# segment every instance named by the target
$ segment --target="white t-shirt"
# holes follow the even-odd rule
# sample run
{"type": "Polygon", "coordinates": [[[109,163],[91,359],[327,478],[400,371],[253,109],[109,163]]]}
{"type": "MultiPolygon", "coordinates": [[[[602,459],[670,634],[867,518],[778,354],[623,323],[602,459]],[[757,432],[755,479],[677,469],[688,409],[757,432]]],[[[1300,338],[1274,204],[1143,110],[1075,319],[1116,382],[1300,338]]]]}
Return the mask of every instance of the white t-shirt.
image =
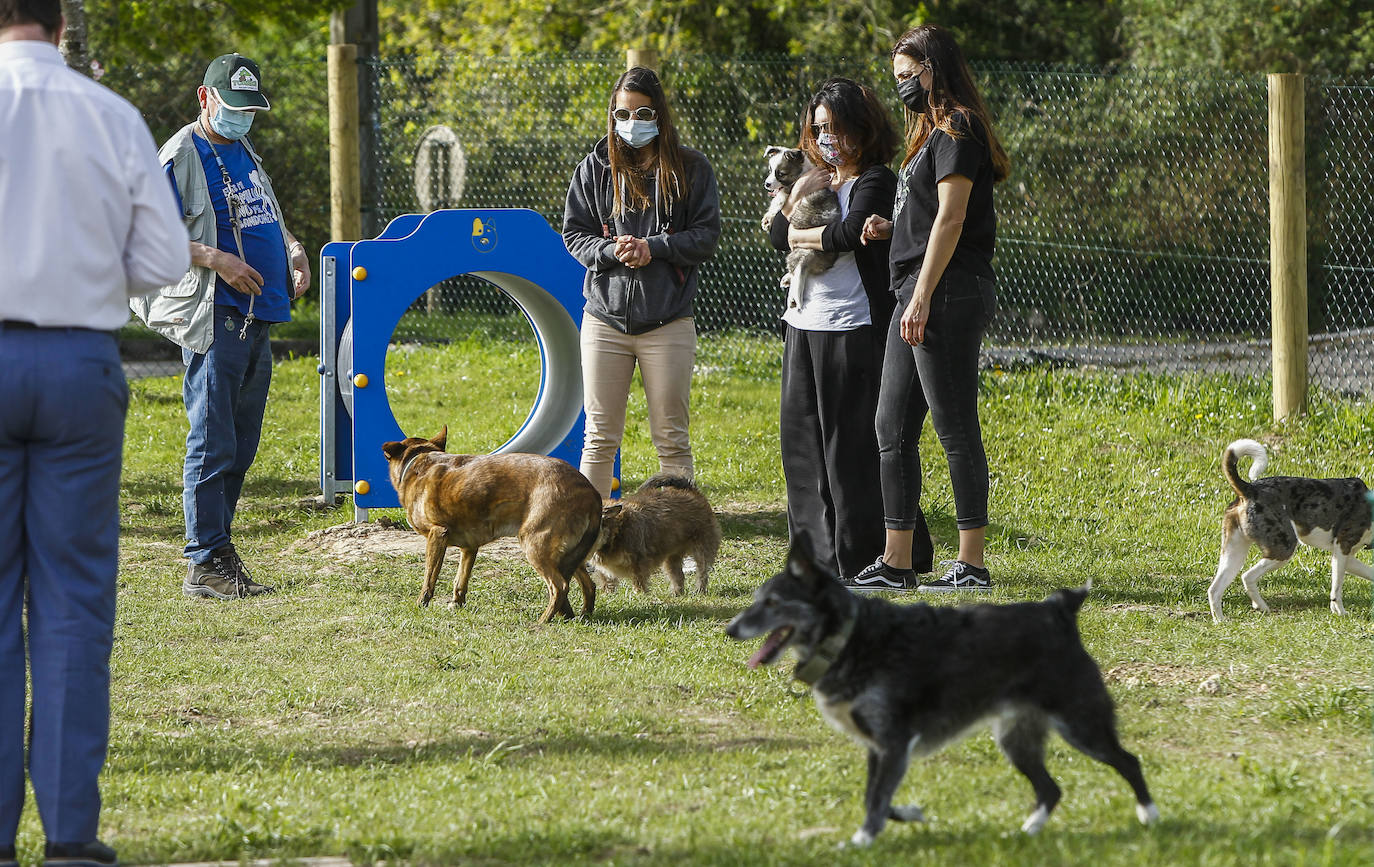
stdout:
{"type": "MultiPolygon", "coordinates": [[[[869,304],[853,252],[842,252],[829,270],[814,276],[798,275],[804,282],[803,286],[794,288],[790,295],[801,298],[800,307],[787,307],[781,318],[794,328],[811,331],[844,331],[871,324],[869,304]]],[[[837,193],[843,218],[848,217],[850,193],[856,178],[843,183],[837,193]]]]}

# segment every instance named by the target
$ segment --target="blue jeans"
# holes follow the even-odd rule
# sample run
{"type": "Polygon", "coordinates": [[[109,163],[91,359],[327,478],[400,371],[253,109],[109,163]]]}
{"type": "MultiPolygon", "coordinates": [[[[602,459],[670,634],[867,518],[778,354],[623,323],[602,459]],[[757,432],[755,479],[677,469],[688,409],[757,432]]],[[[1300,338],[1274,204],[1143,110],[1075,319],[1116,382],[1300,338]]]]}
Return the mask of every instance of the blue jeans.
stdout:
{"type": "MultiPolygon", "coordinates": [[[[979,379],[978,360],[983,334],[996,312],[995,281],[948,268],[934,291],[923,343],[914,347],[902,340],[899,322],[911,295],[898,292],[898,303],[889,325],[876,420],[885,526],[898,531],[919,526],[921,477],[919,442],[925,417],[929,414],[948,461],[959,530],[987,526],[988,470],[977,408],[979,379]]],[[[902,288],[909,294],[915,281],[908,281],[902,288]]]]}
{"type": "Polygon", "coordinates": [[[0,846],[13,846],[24,800],[26,668],[33,681],[28,766],[43,827],[49,841],[80,843],[96,840],[101,803],[97,779],[106,757],[109,727],[109,665],[115,614],[119,524],[118,497],[128,391],[114,338],[110,334],[80,329],[17,329],[0,322],[0,510],[0,846]]]}
{"type": "Polygon", "coordinates": [[[270,323],[255,321],[248,327],[245,339],[239,340],[244,316],[232,307],[215,305],[215,341],[204,355],[183,349],[184,375],[183,396],[189,424],[183,479],[183,505],[187,543],[184,552],[191,561],[202,564],[210,559],[213,551],[231,542],[231,526],[247,471],[251,467],[257,452],[270,384],[272,362],[268,332],[270,323]]]}

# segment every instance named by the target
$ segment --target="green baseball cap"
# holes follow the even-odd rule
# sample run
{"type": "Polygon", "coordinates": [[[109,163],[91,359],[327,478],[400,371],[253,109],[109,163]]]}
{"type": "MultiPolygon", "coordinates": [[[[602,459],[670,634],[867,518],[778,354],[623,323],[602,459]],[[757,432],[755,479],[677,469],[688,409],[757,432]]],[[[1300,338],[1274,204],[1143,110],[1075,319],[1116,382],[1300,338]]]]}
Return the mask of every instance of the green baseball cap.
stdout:
{"type": "Polygon", "coordinates": [[[206,71],[203,83],[205,87],[213,89],[220,100],[230,108],[241,110],[270,110],[270,104],[262,92],[259,68],[255,62],[236,53],[219,56],[212,61],[206,71]]]}

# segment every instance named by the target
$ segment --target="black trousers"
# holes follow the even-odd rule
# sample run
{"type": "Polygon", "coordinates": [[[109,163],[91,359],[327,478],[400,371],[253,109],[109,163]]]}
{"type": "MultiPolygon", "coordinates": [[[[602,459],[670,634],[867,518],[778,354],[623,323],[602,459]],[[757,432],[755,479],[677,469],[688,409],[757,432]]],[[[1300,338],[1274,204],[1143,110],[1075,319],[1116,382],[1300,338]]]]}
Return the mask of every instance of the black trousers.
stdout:
{"type": "Polygon", "coordinates": [[[921,487],[919,441],[925,417],[929,414],[948,461],[959,530],[987,526],[988,468],[978,416],[978,357],[984,332],[996,311],[995,281],[964,272],[947,270],[934,292],[923,344],[912,347],[900,337],[900,319],[911,295],[901,296],[888,328],[877,419],[885,526],[891,529],[909,529],[917,525],[921,487]]]}
{"type": "MultiPolygon", "coordinates": [[[[787,325],[784,346],[780,419],[781,453],[787,493],[789,534],[794,541],[801,535],[807,536],[818,562],[836,576],[849,577],[871,563],[883,552],[884,540],[877,439],[874,424],[883,357],[882,332],[871,325],[837,332],[803,331],[787,325]]],[[[928,565],[932,556],[929,534],[918,506],[919,529],[913,547],[919,565],[928,565]]]]}

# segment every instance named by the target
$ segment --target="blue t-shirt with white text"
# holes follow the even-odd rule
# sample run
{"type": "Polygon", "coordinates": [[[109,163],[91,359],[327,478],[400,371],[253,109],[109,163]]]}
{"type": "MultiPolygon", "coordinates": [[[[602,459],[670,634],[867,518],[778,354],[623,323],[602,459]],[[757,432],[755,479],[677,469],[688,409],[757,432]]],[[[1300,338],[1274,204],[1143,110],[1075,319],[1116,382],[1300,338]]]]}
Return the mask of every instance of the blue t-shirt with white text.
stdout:
{"type": "MultiPolygon", "coordinates": [[[[262,294],[253,302],[252,312],[256,319],[267,322],[285,322],[290,320],[291,271],[278,214],[267,196],[258,175],[257,167],[242,142],[214,145],[229,175],[232,190],[240,200],[239,223],[243,249],[242,258],[263,276],[262,294]]],[[[209,142],[195,134],[194,140],[208,183],[211,204],[215,211],[218,250],[238,255],[221,172],[209,142]]],[[[250,296],[232,288],[216,275],[215,303],[234,307],[244,314],[248,313],[250,296]]],[[[175,191],[175,182],[168,162],[167,173],[175,191]]]]}

